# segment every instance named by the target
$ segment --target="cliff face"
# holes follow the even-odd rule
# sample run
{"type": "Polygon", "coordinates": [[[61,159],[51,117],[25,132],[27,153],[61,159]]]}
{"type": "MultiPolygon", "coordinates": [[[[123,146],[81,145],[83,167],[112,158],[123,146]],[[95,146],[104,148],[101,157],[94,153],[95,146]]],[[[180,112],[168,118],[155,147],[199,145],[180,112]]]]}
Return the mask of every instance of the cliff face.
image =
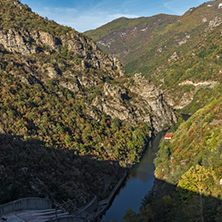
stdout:
{"type": "Polygon", "coordinates": [[[164,127],[169,126],[171,122],[176,122],[177,118],[174,112],[173,111],[166,102],[163,97],[163,93],[161,89],[156,87],[153,83],[147,80],[139,74],[136,74],[133,79],[135,83],[135,86],[130,87],[131,91],[139,96],[145,105],[145,107],[149,107],[150,112],[150,116],[152,116],[151,121],[152,124],[157,131],[161,131],[164,127]],[[153,116],[151,115],[154,114],[153,116]]]}
{"type": "Polygon", "coordinates": [[[34,53],[38,54],[38,53],[42,52],[48,55],[52,54],[56,52],[61,53],[62,48],[67,47],[67,50],[71,52],[73,56],[74,55],[78,55],[82,60],[80,69],[84,69],[87,65],[86,62],[90,63],[90,66],[94,68],[100,68],[107,72],[108,70],[111,75],[114,75],[112,68],[106,68],[116,66],[117,69],[120,75],[124,75],[124,71],[118,60],[114,59],[100,51],[97,46],[93,41],[86,37],[81,35],[74,31],[61,36],[60,38],[56,38],[49,33],[41,31],[29,31],[24,29],[17,32],[15,29],[11,29],[6,32],[0,29],[0,42],[4,47],[6,49],[11,52],[19,53],[23,55],[28,56],[34,53]]]}
{"type": "Polygon", "coordinates": [[[195,84],[207,81],[216,81],[221,84],[220,52],[221,48],[220,38],[221,40],[221,1],[211,1],[190,9],[182,16],[157,15],[152,17],[132,19],[122,18],[113,21],[97,29],[85,33],[93,38],[104,51],[109,53],[113,56],[118,57],[125,66],[127,73],[141,73],[150,79],[164,91],[164,99],[175,109],[183,109],[182,112],[194,113],[197,109],[198,100],[205,96],[210,99],[209,92],[204,95],[200,95],[204,89],[211,90],[210,85],[201,87],[193,85],[180,85],[185,81],[191,81],[195,84]],[[204,59],[211,58],[207,61],[204,59]]]}
{"type": "MultiPolygon", "coordinates": [[[[94,93],[90,90],[99,88],[99,94],[93,99],[91,104],[87,104],[88,108],[94,106],[112,117],[127,121],[130,125],[135,125],[138,121],[142,121],[152,126],[157,132],[176,121],[176,117],[173,111],[164,100],[162,95],[162,91],[157,88],[154,84],[146,80],[137,74],[132,78],[126,78],[124,70],[119,60],[103,53],[92,40],[74,31],[65,34],[57,38],[49,33],[41,31],[29,31],[24,29],[19,31],[11,29],[8,31],[0,31],[0,44],[7,50],[15,54],[21,54],[24,61],[23,68],[32,72],[36,77],[41,75],[41,81],[45,82],[49,79],[56,80],[59,85],[68,89],[78,96],[83,96],[83,91],[89,90],[86,96],[90,96],[94,93]],[[48,58],[52,55],[65,53],[70,57],[65,61],[58,63],[55,59],[52,63],[39,62],[39,57],[44,57],[48,58]],[[27,62],[31,57],[35,57],[34,61],[27,62]],[[95,73],[97,69],[100,73],[95,73]]],[[[24,77],[20,76],[21,80],[24,77]]]]}
{"type": "Polygon", "coordinates": [[[121,64],[117,59],[103,53],[91,39],[82,35],[70,28],[62,26],[41,17],[19,2],[12,0],[1,0],[0,6],[0,67],[0,158],[3,175],[0,179],[3,188],[0,190],[1,204],[25,196],[43,196],[62,203],[66,200],[76,200],[78,208],[95,196],[102,200],[123,174],[125,168],[139,161],[147,141],[154,131],[159,131],[177,121],[174,111],[164,101],[161,90],[138,74],[130,78],[126,74],[121,64]]]}
{"type": "Polygon", "coordinates": [[[177,121],[177,118],[173,111],[164,100],[163,97],[162,91],[156,87],[153,83],[147,80],[139,74],[135,74],[135,76],[131,78],[122,86],[117,87],[107,83],[104,86],[104,93],[109,99],[103,98],[100,101],[97,96],[93,101],[93,105],[98,107],[102,111],[114,118],[118,118],[126,121],[133,125],[140,121],[144,122],[151,126],[157,131],[161,131],[172,123],[177,121]]]}

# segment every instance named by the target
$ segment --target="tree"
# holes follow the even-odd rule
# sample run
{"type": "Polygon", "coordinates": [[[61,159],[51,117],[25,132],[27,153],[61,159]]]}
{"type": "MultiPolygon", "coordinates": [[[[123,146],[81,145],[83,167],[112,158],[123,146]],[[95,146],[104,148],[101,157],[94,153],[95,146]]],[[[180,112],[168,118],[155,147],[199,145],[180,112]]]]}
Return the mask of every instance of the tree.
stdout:
{"type": "Polygon", "coordinates": [[[123,222],[139,222],[143,220],[138,216],[140,215],[136,214],[134,210],[130,209],[129,208],[126,212],[126,213],[123,218],[123,222]]]}
{"type": "Polygon", "coordinates": [[[204,200],[203,196],[206,195],[214,195],[217,186],[217,182],[215,173],[212,169],[208,169],[202,166],[198,165],[194,166],[196,167],[192,166],[185,174],[183,174],[181,179],[178,184],[177,187],[183,189],[180,193],[182,198],[184,202],[189,204],[189,206],[192,206],[195,211],[187,211],[188,216],[191,217],[195,217],[199,215],[199,221],[204,222],[204,200]],[[198,194],[199,198],[195,198],[198,194]]]}

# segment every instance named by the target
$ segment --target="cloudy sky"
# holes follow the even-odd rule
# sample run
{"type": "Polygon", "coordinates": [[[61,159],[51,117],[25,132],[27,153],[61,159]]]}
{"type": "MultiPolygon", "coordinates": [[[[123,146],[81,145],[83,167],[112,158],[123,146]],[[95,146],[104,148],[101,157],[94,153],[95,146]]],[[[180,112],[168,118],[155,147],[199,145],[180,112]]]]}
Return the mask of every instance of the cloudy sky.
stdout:
{"type": "Polygon", "coordinates": [[[202,0],[21,0],[22,3],[27,5],[33,9],[31,10],[40,14],[40,15],[49,19],[54,20],[60,24],[70,26],[80,32],[85,32],[83,31],[94,29],[115,19],[121,17],[133,18],[138,17],[145,16],[147,17],[161,13],[172,14],[177,15],[181,15],[186,12],[189,8],[198,6],[206,1],[202,0]]]}

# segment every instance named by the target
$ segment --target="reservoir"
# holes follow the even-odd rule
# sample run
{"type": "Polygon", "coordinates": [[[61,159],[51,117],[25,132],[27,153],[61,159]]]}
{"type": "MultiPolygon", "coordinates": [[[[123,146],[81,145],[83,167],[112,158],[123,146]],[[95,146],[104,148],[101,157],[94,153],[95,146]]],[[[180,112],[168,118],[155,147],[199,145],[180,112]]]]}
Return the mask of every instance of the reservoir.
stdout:
{"type": "Polygon", "coordinates": [[[118,222],[122,222],[123,217],[128,209],[133,209],[137,213],[139,213],[139,209],[140,207],[141,201],[150,190],[152,189],[154,181],[154,166],[153,161],[155,157],[155,153],[158,151],[161,138],[165,135],[165,132],[160,132],[150,143],[147,148],[142,158],[140,163],[139,163],[133,168],[121,190],[119,192],[113,201],[113,202],[102,218],[103,221],[112,220],[116,219],[118,222]]]}

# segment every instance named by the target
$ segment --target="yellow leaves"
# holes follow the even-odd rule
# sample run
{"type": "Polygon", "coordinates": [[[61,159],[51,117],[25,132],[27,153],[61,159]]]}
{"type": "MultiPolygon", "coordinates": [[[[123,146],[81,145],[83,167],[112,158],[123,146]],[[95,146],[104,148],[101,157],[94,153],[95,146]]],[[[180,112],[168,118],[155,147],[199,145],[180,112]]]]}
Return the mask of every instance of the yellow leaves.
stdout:
{"type": "Polygon", "coordinates": [[[178,183],[177,187],[186,190],[196,193],[214,196],[215,197],[217,197],[220,192],[221,188],[218,183],[218,181],[215,172],[210,168],[206,168],[202,166],[198,165],[194,166],[196,167],[192,166],[185,174],[184,173],[178,183]]]}

